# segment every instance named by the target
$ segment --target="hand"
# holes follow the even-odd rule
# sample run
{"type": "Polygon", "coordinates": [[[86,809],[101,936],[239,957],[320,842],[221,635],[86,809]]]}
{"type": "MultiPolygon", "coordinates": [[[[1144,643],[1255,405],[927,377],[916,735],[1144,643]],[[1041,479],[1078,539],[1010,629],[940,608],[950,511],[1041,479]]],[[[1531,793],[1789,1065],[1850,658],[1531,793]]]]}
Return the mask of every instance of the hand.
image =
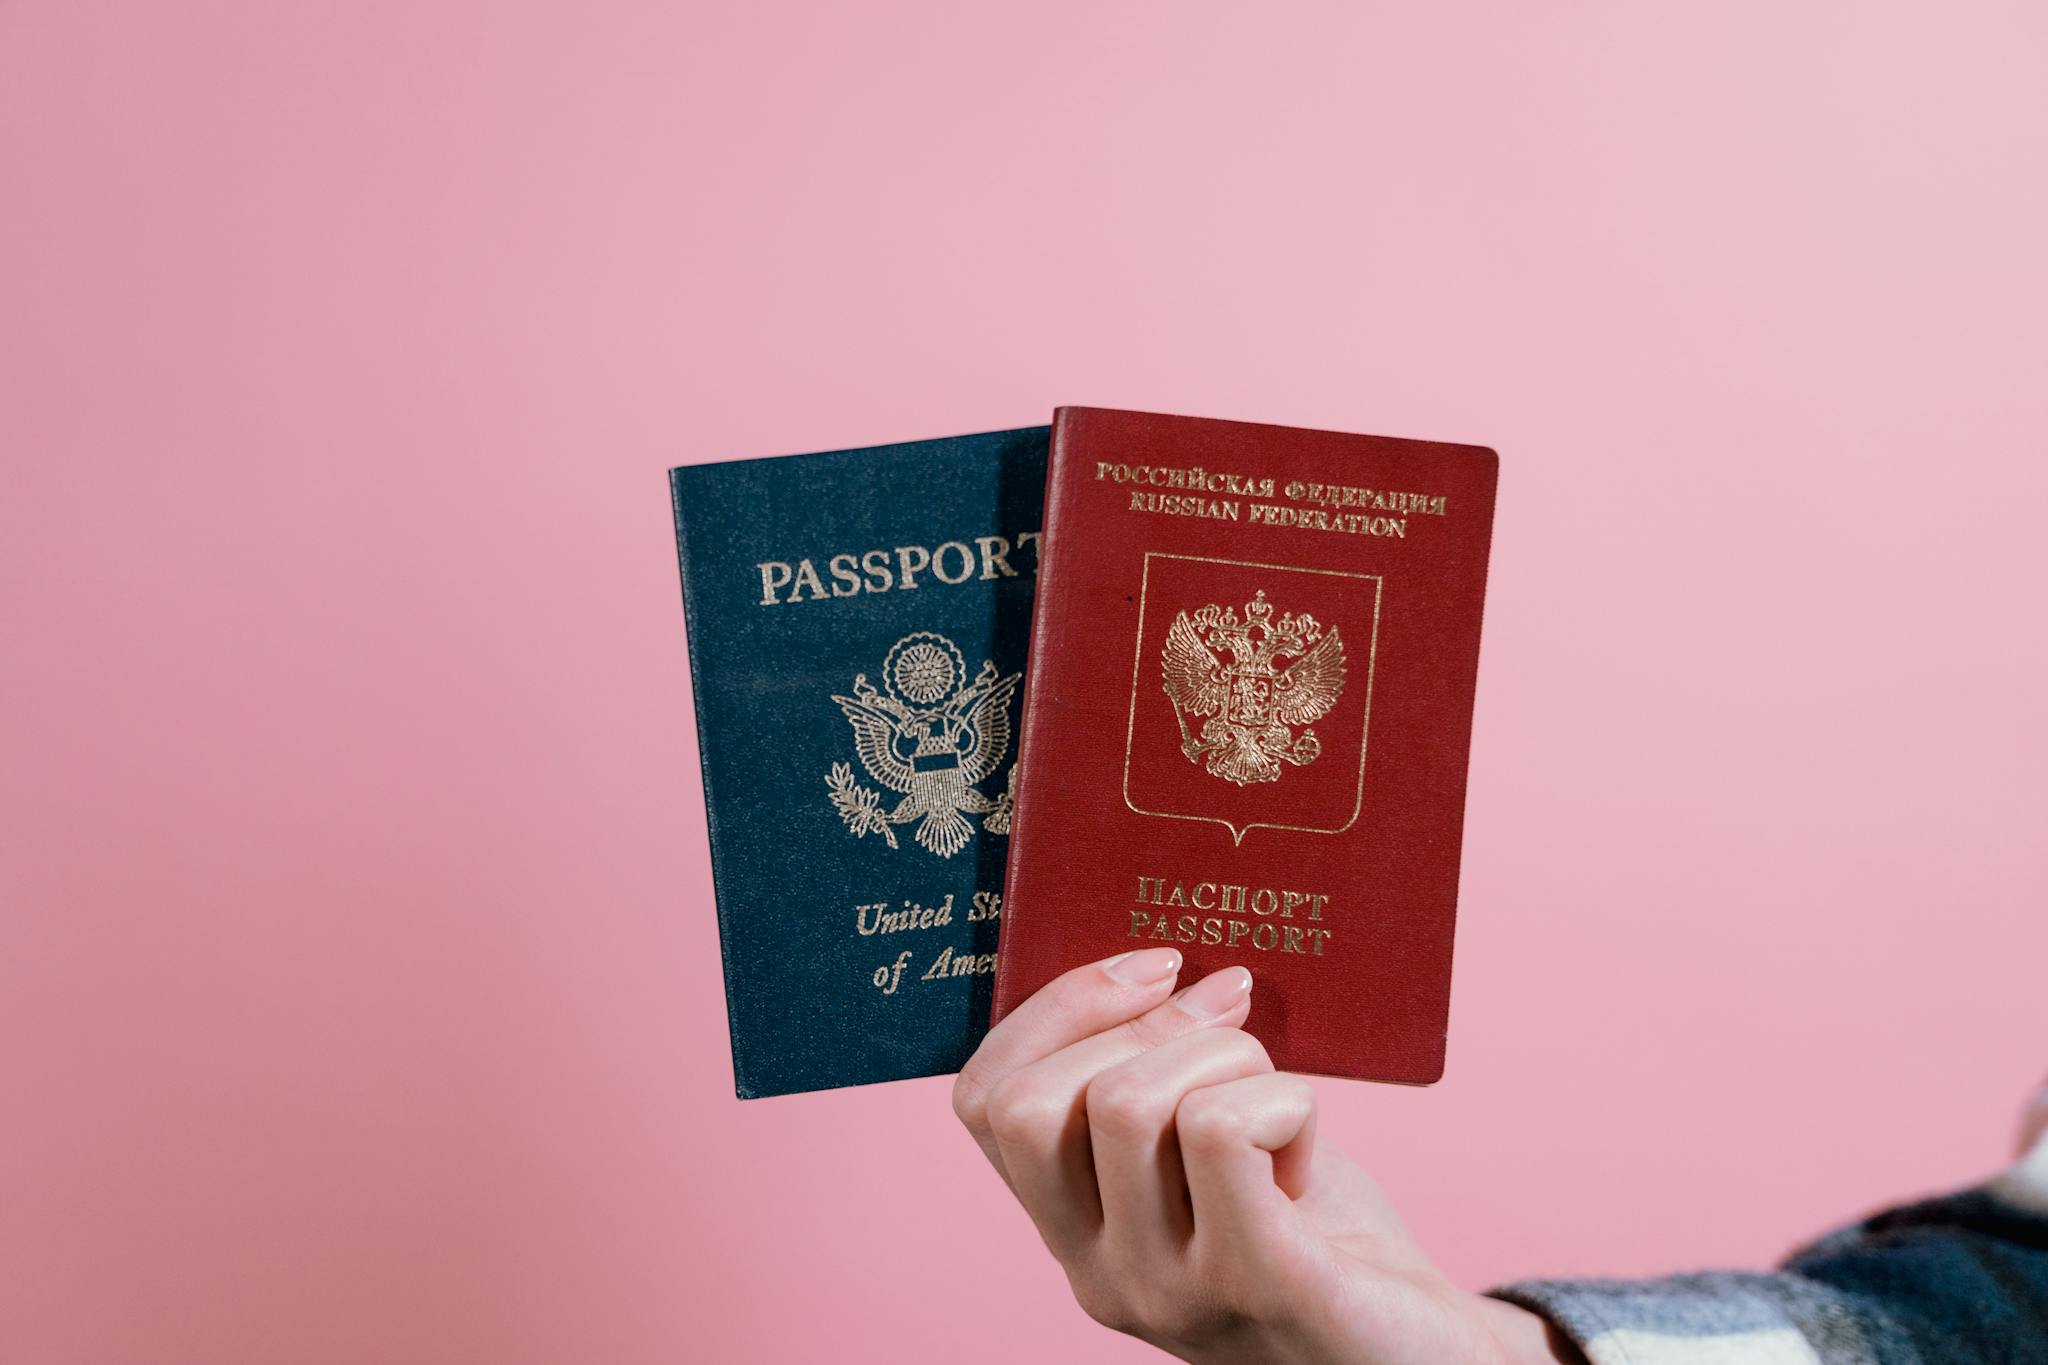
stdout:
{"type": "Polygon", "coordinates": [[[1089,1316],[1194,1362],[1356,1362],[1360,1365],[1502,1365],[1577,1359],[1533,1313],[1457,1289],[1430,1263],[1370,1177],[1343,1156],[1314,1148],[1315,1094],[1301,1078],[1276,1073],[1262,1046],[1240,1028],[1251,1008],[1252,976],[1242,967],[1227,968],[1176,994],[1179,952],[1148,948],[1076,969],[1048,985],[993,1028],[954,1086],[954,1110],[1032,1218],[1089,1316]]]}
{"type": "Polygon", "coordinates": [[[2032,1098],[2022,1122],[2018,1151],[2020,1157],[2025,1158],[2048,1137],[2048,1084],[2044,1084],[2032,1098]]]}

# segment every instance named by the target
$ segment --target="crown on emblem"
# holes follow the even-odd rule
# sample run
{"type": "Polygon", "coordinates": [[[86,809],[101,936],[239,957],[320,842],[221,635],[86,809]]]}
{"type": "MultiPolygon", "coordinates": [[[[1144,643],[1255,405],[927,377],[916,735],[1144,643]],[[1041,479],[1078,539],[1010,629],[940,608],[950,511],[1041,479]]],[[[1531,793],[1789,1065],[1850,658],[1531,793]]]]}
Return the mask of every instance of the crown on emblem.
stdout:
{"type": "Polygon", "coordinates": [[[1286,613],[1274,618],[1273,607],[1262,588],[1244,606],[1242,617],[1236,609],[1207,605],[1193,614],[1192,621],[1204,642],[1214,648],[1230,648],[1238,652],[1255,651],[1268,658],[1296,656],[1312,646],[1324,635],[1323,627],[1310,613],[1286,613]]]}

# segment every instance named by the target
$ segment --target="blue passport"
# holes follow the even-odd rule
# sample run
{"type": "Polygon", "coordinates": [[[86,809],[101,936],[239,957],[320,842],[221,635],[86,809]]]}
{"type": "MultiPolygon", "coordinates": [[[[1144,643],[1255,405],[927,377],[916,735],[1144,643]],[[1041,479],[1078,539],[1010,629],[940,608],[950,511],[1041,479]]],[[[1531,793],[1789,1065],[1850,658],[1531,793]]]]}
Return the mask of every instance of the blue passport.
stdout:
{"type": "Polygon", "coordinates": [[[852,450],[681,467],[670,471],[736,1088],[742,1099],[958,1071],[988,1026],[1013,795],[1012,783],[1043,506],[1049,429],[1040,427],[852,450]]]}

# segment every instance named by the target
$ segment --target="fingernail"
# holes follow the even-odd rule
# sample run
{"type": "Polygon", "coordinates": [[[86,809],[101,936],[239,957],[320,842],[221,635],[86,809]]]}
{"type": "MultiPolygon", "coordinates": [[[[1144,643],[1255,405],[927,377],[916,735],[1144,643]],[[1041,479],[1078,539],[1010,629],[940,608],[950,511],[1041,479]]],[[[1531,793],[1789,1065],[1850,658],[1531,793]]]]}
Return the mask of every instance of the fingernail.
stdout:
{"type": "Polygon", "coordinates": [[[1228,1013],[1247,997],[1253,983],[1251,973],[1245,967],[1235,966],[1210,974],[1176,997],[1176,1002],[1182,1010],[1196,1018],[1206,1020],[1216,1019],[1228,1013]]]}
{"type": "Polygon", "coordinates": [[[1146,985],[1155,983],[1179,971],[1183,956],[1176,950],[1165,947],[1130,952],[1109,960],[1104,965],[1108,976],[1126,985],[1146,985]]]}

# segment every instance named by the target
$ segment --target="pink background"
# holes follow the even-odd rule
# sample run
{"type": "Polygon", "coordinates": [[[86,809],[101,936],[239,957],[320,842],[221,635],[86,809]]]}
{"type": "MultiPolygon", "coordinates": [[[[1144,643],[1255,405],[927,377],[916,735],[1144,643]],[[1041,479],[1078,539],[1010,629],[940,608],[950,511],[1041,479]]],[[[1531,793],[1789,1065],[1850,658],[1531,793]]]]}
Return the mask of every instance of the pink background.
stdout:
{"type": "Polygon", "coordinates": [[[2047,18],[2039,4],[1439,5],[123,4],[0,5],[0,819],[0,1358],[33,1363],[442,1362],[1149,1359],[1090,1325],[930,1081],[743,1105],[732,1099],[664,466],[1029,423],[1063,400],[1483,442],[1503,451],[1500,515],[1478,710],[1449,1079],[1428,1092],[1326,1083],[1327,1135],[1366,1160],[1459,1280],[1763,1260],[1838,1215],[1988,1171],[2043,1063],[2044,499],[2048,499],[2047,18]]]}

